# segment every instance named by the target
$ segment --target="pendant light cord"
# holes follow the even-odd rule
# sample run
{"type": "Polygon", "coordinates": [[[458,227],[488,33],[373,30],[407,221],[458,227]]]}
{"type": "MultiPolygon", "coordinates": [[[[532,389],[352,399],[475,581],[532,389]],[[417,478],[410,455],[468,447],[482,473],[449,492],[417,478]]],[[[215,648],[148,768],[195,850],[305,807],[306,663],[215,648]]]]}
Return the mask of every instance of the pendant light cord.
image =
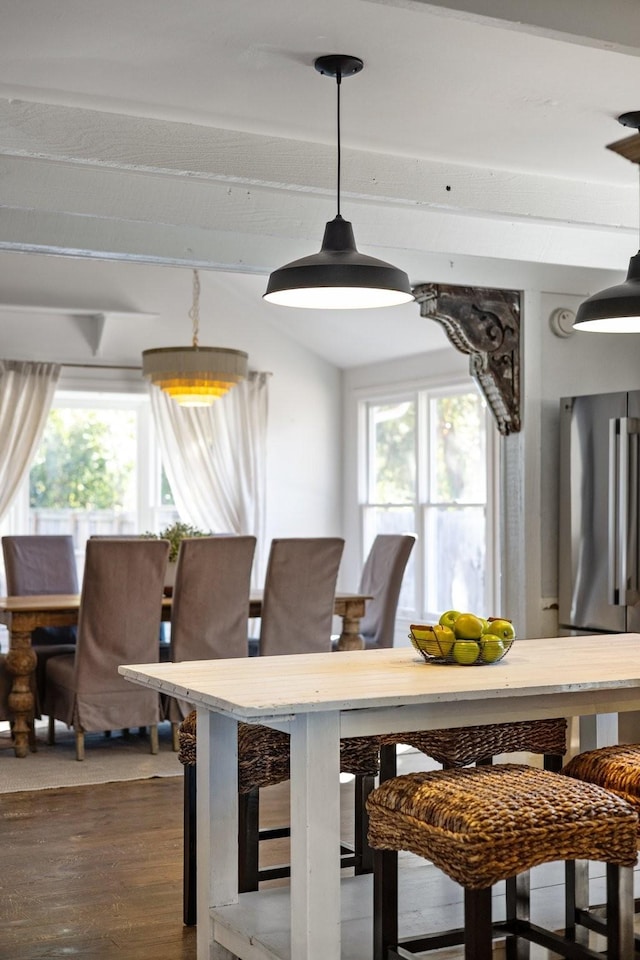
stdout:
{"type": "Polygon", "coordinates": [[[336,72],[337,94],[337,217],[341,216],[340,202],[341,186],[341,124],[340,109],[341,71],[336,72]]]}
{"type": "Polygon", "coordinates": [[[193,299],[192,306],[188,314],[192,321],[193,332],[192,347],[198,347],[199,343],[199,308],[200,284],[198,271],[193,269],[193,299]]]}

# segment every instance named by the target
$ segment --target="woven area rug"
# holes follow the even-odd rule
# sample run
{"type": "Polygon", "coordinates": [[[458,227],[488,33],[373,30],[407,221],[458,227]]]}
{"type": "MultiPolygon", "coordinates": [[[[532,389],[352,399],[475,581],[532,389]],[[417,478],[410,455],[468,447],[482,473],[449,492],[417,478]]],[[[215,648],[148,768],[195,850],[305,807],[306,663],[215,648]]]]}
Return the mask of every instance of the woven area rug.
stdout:
{"type": "Polygon", "coordinates": [[[159,726],[160,752],[154,756],[150,754],[148,737],[139,735],[136,730],[127,737],[123,737],[120,731],[114,731],[109,739],[102,734],[87,734],[85,738],[85,760],[79,763],[75,758],[75,735],[62,724],[56,724],[56,742],[53,747],[46,744],[47,724],[41,722],[36,724],[37,751],[20,760],[14,756],[7,724],[0,724],[0,794],[4,793],[159,777],[182,776],[183,768],[171,747],[171,725],[165,722],[159,726]]]}

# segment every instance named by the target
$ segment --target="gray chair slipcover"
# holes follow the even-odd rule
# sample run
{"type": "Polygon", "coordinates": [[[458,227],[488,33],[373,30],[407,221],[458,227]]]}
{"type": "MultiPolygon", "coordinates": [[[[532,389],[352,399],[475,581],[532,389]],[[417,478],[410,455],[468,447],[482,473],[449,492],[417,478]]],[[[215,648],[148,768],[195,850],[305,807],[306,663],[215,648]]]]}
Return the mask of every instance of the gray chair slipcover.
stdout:
{"type": "Polygon", "coordinates": [[[265,581],[262,608],[259,648],[261,656],[321,652],[329,652],[331,648],[331,630],[337,577],[345,540],[338,538],[282,538],[272,540],[265,581]]]}
{"type": "Polygon", "coordinates": [[[85,566],[75,655],[59,656],[48,660],[44,712],[74,728],[77,733],[157,725],[159,718],[159,698],[156,692],[139,687],[124,679],[117,671],[120,664],[158,662],[158,637],[165,574],[169,545],[165,540],[105,540],[87,541],[85,566]]]}
{"type": "Polygon", "coordinates": [[[364,615],[360,623],[360,632],[364,639],[366,649],[389,647],[393,647],[396,614],[404,572],[416,539],[413,535],[399,535],[379,534],[375,538],[363,568],[358,593],[371,595],[373,599],[367,601],[364,615]]]}
{"type": "Polygon", "coordinates": [[[52,535],[29,535],[27,536],[6,536],[2,538],[2,544],[7,584],[8,595],[24,595],[75,594],[79,592],[73,541],[72,536],[52,535]]]}
{"type": "MultiPolygon", "coordinates": [[[[161,621],[159,632],[159,658],[161,662],[167,662],[169,659],[169,642],[166,635],[165,622],[161,621]]],[[[148,537],[138,534],[92,534],[90,539],[95,540],[121,540],[148,539],[148,537]]],[[[165,577],[165,594],[166,592],[168,577],[169,563],[165,577]]]]}
{"type": "MultiPolygon", "coordinates": [[[[180,661],[243,657],[248,656],[247,633],[251,573],[256,544],[255,536],[228,536],[186,538],[181,542],[177,564],[172,604],[170,650],[170,659],[175,662],[180,661]]],[[[182,721],[193,708],[191,704],[168,697],[163,700],[163,715],[176,724],[182,721]]]]}
{"type": "MultiPolygon", "coordinates": [[[[59,594],[77,594],[79,590],[73,538],[67,535],[23,535],[2,537],[2,544],[8,596],[25,596],[59,594]]],[[[62,654],[74,653],[76,638],[76,627],[38,627],[32,632],[31,641],[37,660],[35,678],[36,716],[40,716],[44,693],[47,659],[62,654]]]]}

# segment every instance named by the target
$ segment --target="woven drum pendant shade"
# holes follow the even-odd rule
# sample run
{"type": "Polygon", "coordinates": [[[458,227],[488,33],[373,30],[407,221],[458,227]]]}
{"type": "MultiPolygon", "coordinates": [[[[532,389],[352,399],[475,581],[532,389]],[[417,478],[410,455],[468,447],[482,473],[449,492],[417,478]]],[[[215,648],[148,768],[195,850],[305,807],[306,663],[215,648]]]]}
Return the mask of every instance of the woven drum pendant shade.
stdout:
{"type": "Polygon", "coordinates": [[[224,348],[192,346],[150,349],[143,351],[143,375],[183,406],[206,406],[225,394],[248,375],[248,355],[242,351],[224,348]]]}
{"type": "Polygon", "coordinates": [[[242,351],[228,348],[200,346],[198,341],[199,327],[199,308],[200,286],[198,271],[193,270],[193,304],[189,314],[193,324],[193,341],[191,346],[154,348],[142,352],[142,372],[151,382],[182,406],[210,406],[215,399],[224,395],[238,383],[246,378],[248,373],[248,354],[242,351]]]}

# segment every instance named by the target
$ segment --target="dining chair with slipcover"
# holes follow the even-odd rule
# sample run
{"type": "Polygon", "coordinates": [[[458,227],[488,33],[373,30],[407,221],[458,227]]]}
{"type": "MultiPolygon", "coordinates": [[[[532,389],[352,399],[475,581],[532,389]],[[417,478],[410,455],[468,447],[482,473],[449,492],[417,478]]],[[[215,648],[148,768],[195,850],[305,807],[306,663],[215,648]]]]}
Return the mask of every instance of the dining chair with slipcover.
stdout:
{"type": "MultiPolygon", "coordinates": [[[[244,657],[248,656],[247,637],[247,620],[250,595],[251,573],[256,544],[256,537],[231,535],[191,538],[181,540],[172,597],[170,648],[170,660],[174,662],[183,661],[244,657]]],[[[174,748],[178,750],[178,725],[193,708],[193,704],[170,697],[163,697],[163,718],[171,720],[174,748]]]]}
{"type": "MultiPolygon", "coordinates": [[[[26,596],[60,594],[74,595],[79,592],[77,570],[73,539],[70,535],[22,535],[1,537],[6,579],[7,594],[11,596],[26,596]]],[[[35,681],[37,693],[36,715],[40,716],[44,693],[47,660],[54,656],[73,653],[76,640],[76,628],[71,626],[59,627],[38,627],[31,634],[31,644],[37,658],[35,681]]]]}
{"type": "Polygon", "coordinates": [[[77,594],[79,590],[73,540],[69,535],[24,535],[24,536],[2,536],[2,544],[8,594],[12,596],[26,595],[77,594]]]}
{"type": "MultiPolygon", "coordinates": [[[[170,656],[169,651],[169,640],[167,636],[166,628],[167,624],[161,620],[159,631],[159,658],[161,662],[167,662],[170,656]]],[[[152,536],[136,534],[92,534],[90,539],[95,540],[127,540],[157,538],[155,535],[152,536]]],[[[167,593],[167,587],[168,581],[172,581],[169,571],[170,566],[176,566],[168,562],[165,577],[165,585],[164,592],[167,593]]]]}
{"type": "MultiPolygon", "coordinates": [[[[337,577],[344,546],[343,538],[315,538],[276,538],[272,540],[265,576],[258,651],[260,656],[274,656],[331,651],[331,633],[337,577]]],[[[259,831],[259,789],[289,779],[289,735],[264,727],[252,727],[243,732],[241,763],[245,787],[239,794],[240,816],[239,850],[240,868],[239,888],[241,892],[258,889],[258,880],[288,875],[288,867],[280,871],[259,872],[259,842],[286,835],[288,827],[259,831]]]]}
{"type": "Polygon", "coordinates": [[[345,540],[338,538],[277,538],[272,540],[265,577],[258,649],[261,656],[324,652],[331,651],[331,632],[337,577],[345,540]]]}
{"type": "Polygon", "coordinates": [[[412,534],[378,534],[374,540],[362,570],[358,593],[371,596],[366,605],[365,613],[360,622],[360,633],[364,640],[366,649],[386,648],[394,646],[395,621],[404,573],[416,539],[412,534]]]}
{"type": "Polygon", "coordinates": [[[49,717],[50,742],[53,742],[54,720],[59,720],[74,728],[76,739],[76,759],[84,760],[84,733],[149,726],[152,754],[158,751],[159,698],[156,692],[133,686],[118,673],[118,666],[127,663],[149,663],[158,661],[158,636],[165,574],[169,545],[165,540],[105,540],[87,540],[85,566],[79,613],[77,639],[75,653],[54,657],[47,662],[44,711],[49,717]]]}

